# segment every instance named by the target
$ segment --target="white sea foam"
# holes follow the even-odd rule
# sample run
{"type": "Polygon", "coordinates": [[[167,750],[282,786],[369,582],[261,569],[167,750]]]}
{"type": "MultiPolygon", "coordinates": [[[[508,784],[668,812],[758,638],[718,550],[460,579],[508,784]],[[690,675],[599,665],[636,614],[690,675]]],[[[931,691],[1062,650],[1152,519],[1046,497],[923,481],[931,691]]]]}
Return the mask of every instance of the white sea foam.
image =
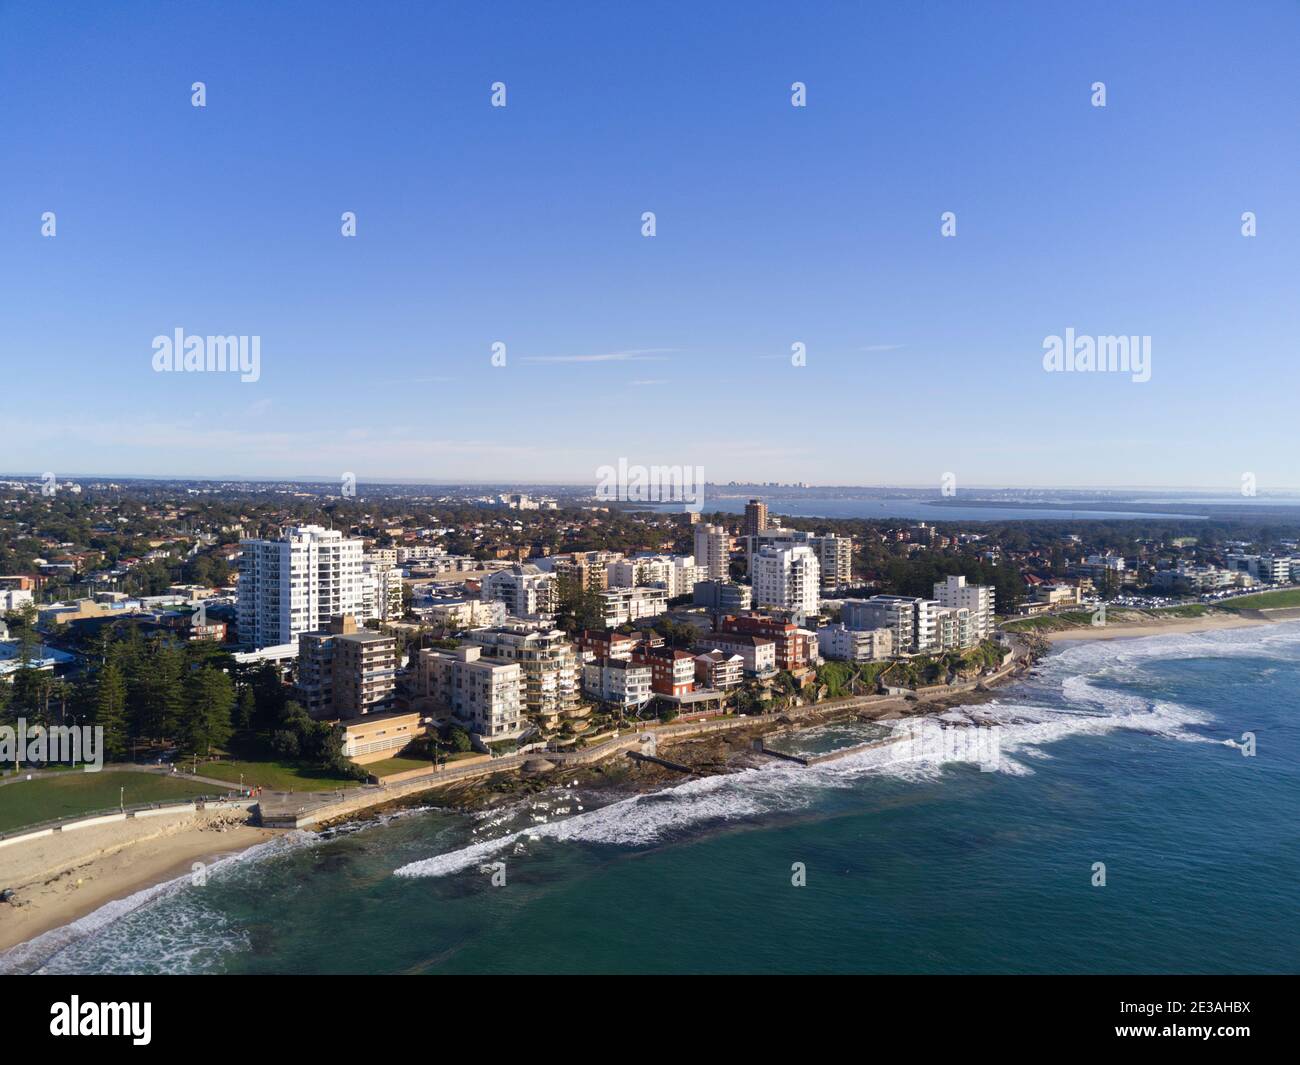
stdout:
{"type": "MultiPolygon", "coordinates": [[[[1021,687],[1032,701],[1000,701],[954,708],[934,717],[893,722],[894,730],[911,729],[906,743],[873,747],[836,760],[805,767],[776,763],[731,774],[697,779],[648,795],[635,796],[602,807],[475,842],[470,846],[404,865],[395,871],[401,877],[440,877],[477,866],[482,860],[532,841],[574,841],[635,847],[654,844],[668,835],[696,825],[742,820],[808,808],[828,789],[850,788],[870,774],[917,782],[936,781],[956,762],[971,762],[945,733],[955,730],[995,731],[997,758],[989,767],[1006,776],[1025,776],[1035,771],[1027,762],[1050,759],[1042,747],[1076,735],[1102,735],[1124,729],[1179,742],[1220,742],[1192,730],[1211,723],[1210,715],[1170,701],[1155,700],[1111,686],[1139,679],[1144,664],[1163,659],[1257,655],[1293,658],[1300,647],[1300,625],[1163,636],[1137,640],[1076,645],[1044,661],[1035,680],[1021,687]]],[[[863,740],[876,737],[879,726],[863,728],[863,740]]],[[[498,812],[494,827],[513,819],[498,812]]]]}
{"type": "MultiPolygon", "coordinates": [[[[82,972],[92,968],[84,964],[84,956],[96,941],[108,935],[121,920],[192,887],[191,874],[184,875],[140,890],[124,898],[112,901],[73,922],[47,932],[0,954],[0,974],[82,972]]],[[[187,933],[207,909],[202,905],[200,892],[194,891],[196,908],[169,914],[169,920],[154,927],[145,940],[133,934],[133,954],[142,959],[148,958],[151,969],[167,972],[188,971],[190,955],[203,951],[220,952],[226,947],[213,935],[196,936],[187,933]]],[[[220,859],[206,868],[208,881],[230,875],[250,863],[318,842],[321,837],[305,832],[291,832],[220,859]]],[[[106,971],[95,965],[94,971],[106,971]]]]}

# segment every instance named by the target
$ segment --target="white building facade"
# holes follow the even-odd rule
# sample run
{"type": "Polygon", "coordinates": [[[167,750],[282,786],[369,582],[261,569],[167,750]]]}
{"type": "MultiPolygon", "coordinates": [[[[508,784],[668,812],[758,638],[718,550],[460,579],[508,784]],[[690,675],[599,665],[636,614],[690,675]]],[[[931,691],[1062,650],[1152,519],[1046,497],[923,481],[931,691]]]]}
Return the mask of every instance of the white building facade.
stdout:
{"type": "Polygon", "coordinates": [[[816,552],[807,544],[793,544],[789,546],[769,546],[763,548],[752,557],[751,569],[753,601],[756,607],[774,607],[814,616],[819,609],[820,567],[816,552]]]}
{"type": "Polygon", "coordinates": [[[279,540],[251,539],[242,540],[237,614],[240,645],[253,649],[296,643],[299,634],[324,630],[331,617],[351,614],[361,622],[375,616],[363,572],[364,541],[345,537],[340,532],[317,526],[289,527],[279,540]]]}

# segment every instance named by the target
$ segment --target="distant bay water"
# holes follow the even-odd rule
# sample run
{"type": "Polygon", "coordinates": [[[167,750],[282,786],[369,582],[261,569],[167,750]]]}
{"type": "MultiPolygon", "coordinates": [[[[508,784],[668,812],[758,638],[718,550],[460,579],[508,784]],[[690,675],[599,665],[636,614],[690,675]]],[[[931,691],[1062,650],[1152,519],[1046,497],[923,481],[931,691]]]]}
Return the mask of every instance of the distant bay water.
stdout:
{"type": "MultiPolygon", "coordinates": [[[[1065,509],[1002,506],[995,504],[938,504],[922,500],[887,499],[799,498],[767,500],[770,513],[795,517],[904,519],[929,522],[1044,520],[1104,520],[1166,518],[1199,518],[1195,515],[1131,511],[1120,509],[1111,510],[1065,509]]],[[[704,510],[743,514],[746,500],[734,498],[705,498],[704,510]]]]}
{"type": "MultiPolygon", "coordinates": [[[[218,864],[203,888],[183,880],[148,890],[0,957],[0,971],[234,973],[752,972],[876,973],[1294,972],[1300,960],[1295,886],[1300,879],[1300,622],[1265,627],[1074,645],[1048,657],[1028,679],[999,691],[995,702],[949,711],[941,727],[996,729],[1001,753],[995,773],[939,754],[894,763],[870,752],[807,768],[782,762],[629,798],[565,788],[475,816],[428,808],[378,820],[323,838],[295,833],[218,864]],[[492,887],[490,869],[504,861],[506,885],[492,887]],[[790,883],[795,862],[806,868],[807,887],[790,883]],[[1241,753],[1246,732],[1255,737],[1255,757],[1241,753]],[[1099,862],[1105,867],[1106,886],[1093,886],[1099,862]]],[[[839,747],[879,735],[874,726],[841,726],[796,738],[804,750],[839,747]]]]}

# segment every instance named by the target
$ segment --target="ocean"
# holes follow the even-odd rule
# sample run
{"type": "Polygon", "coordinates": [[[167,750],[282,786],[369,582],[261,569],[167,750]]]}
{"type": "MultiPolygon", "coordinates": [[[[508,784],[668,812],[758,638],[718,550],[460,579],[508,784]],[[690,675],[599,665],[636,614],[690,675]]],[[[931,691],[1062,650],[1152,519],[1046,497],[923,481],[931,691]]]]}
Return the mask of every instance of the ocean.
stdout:
{"type": "MultiPolygon", "coordinates": [[[[0,956],[0,970],[66,973],[1251,973],[1294,972],[1300,965],[1296,886],[1300,878],[1300,622],[1274,626],[1067,645],[989,703],[950,711],[926,730],[995,741],[996,757],[977,764],[959,743],[896,745],[808,767],[782,762],[612,801],[591,788],[562,788],[473,816],[431,808],[382,817],[320,838],[297,832],[215,864],[201,887],[184,878],[140,893],[0,956]]],[[[881,725],[841,726],[787,738],[804,751],[834,750],[880,736],[881,725]]]]}

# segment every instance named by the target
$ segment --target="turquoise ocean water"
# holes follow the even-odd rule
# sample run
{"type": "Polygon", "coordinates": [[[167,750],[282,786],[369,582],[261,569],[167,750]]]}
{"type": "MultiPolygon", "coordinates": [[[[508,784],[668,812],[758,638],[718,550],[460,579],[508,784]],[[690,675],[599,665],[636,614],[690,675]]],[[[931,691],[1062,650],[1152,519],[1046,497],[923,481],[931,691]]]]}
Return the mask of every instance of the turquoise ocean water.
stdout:
{"type": "MultiPolygon", "coordinates": [[[[202,888],[182,880],[140,893],[0,957],[0,971],[235,973],[754,972],[1050,973],[1055,972],[1295,972],[1300,965],[1300,623],[1269,627],[1068,646],[990,704],[951,712],[926,730],[981,738],[982,767],[949,742],[906,743],[810,768],[781,762],[631,798],[569,788],[473,817],[430,809],[389,817],[320,839],[297,833],[217,864],[202,888]],[[492,886],[493,866],[504,861],[505,886],[492,886]],[[806,870],[806,887],[791,885],[795,862],[806,870]],[[1243,755],[1244,733],[1253,733],[1256,754],[1243,755]],[[1096,862],[1105,865],[1105,886],[1094,886],[1096,862]]],[[[799,738],[811,750],[842,746],[880,731],[867,725],[799,738]]]]}

